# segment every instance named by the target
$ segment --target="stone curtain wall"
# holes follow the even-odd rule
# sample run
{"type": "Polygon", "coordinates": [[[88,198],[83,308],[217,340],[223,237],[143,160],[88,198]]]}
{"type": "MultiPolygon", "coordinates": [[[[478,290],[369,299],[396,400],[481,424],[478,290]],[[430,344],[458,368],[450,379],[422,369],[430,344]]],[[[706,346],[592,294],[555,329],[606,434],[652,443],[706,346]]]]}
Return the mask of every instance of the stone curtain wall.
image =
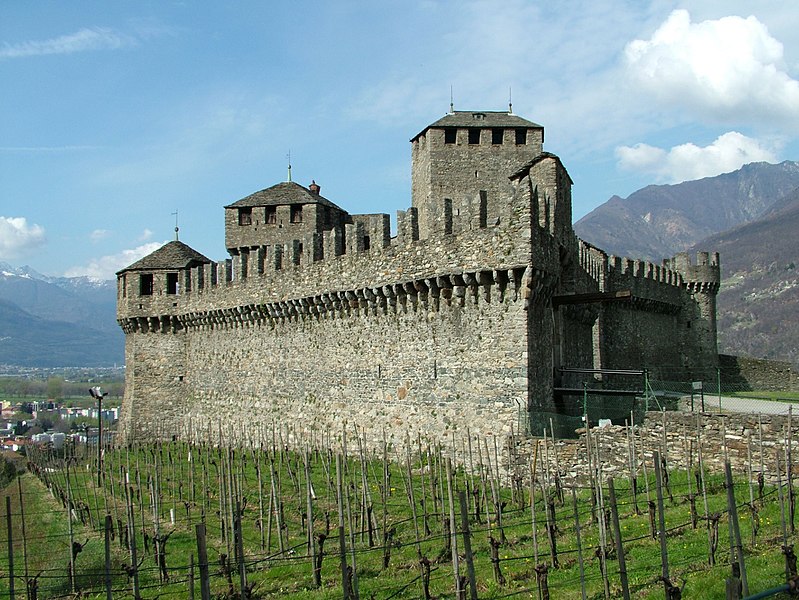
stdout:
{"type": "MultiPolygon", "coordinates": [[[[499,296],[464,303],[440,301],[436,310],[432,304],[409,306],[409,310],[374,314],[359,310],[333,316],[203,330],[191,329],[174,334],[136,334],[139,365],[152,370],[158,356],[174,338],[182,338],[186,345],[185,378],[162,393],[131,396],[136,398],[133,419],[140,435],[172,436],[192,424],[194,437],[217,439],[217,431],[262,430],[276,424],[289,426],[308,439],[318,433],[335,435],[345,427],[365,431],[376,448],[386,427],[391,443],[399,443],[409,430],[430,439],[440,439],[455,431],[460,436],[468,428],[482,434],[508,435],[516,427],[527,402],[526,317],[523,298],[508,292],[502,300],[499,296]],[[182,415],[169,411],[170,406],[181,406],[182,415]],[[151,353],[154,361],[142,362],[151,353]]],[[[140,377],[135,385],[147,385],[140,377]]]]}
{"type": "Polygon", "coordinates": [[[724,384],[736,385],[742,389],[772,391],[799,391],[799,375],[792,364],[787,362],[726,355],[719,355],[720,365],[724,384]]]}
{"type": "MultiPolygon", "coordinates": [[[[787,416],[734,414],[724,415],[677,412],[648,412],[643,423],[634,427],[635,450],[639,465],[638,472],[642,473],[640,462],[643,454],[651,477],[654,452],[659,452],[666,458],[668,469],[685,469],[690,456],[691,464],[697,469],[697,423],[702,446],[703,461],[706,471],[718,472],[724,469],[724,444],[733,470],[748,473],[748,456],[751,447],[753,479],[760,473],[762,432],[762,455],[764,476],[769,482],[776,479],[775,453],[780,452],[781,469],[784,479],[785,467],[784,445],[789,420],[787,416]]],[[[600,459],[605,477],[628,478],[630,474],[628,428],[621,426],[591,427],[591,440],[599,445],[600,459]]],[[[556,456],[559,469],[565,482],[586,481],[588,477],[588,466],[586,458],[586,435],[583,429],[578,439],[555,440],[555,451],[548,451],[551,471],[555,472],[556,456]]],[[[536,443],[539,443],[539,459],[544,452],[541,438],[518,439],[511,460],[512,467],[523,475],[536,443]]],[[[799,445],[799,419],[795,415],[791,421],[790,438],[795,458],[799,445]]]]}

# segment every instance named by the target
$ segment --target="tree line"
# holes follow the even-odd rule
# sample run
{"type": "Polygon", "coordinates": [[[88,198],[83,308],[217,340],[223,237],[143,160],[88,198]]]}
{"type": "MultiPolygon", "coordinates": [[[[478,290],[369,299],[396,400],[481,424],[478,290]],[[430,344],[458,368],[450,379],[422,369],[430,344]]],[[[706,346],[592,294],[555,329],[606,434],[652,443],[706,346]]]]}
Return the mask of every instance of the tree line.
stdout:
{"type": "Polygon", "coordinates": [[[60,400],[66,398],[89,396],[89,387],[100,385],[112,397],[121,399],[124,393],[124,380],[120,378],[101,381],[79,381],[67,380],[59,376],[51,376],[47,378],[36,379],[21,377],[0,377],[0,396],[15,398],[44,398],[54,400],[60,400]]]}

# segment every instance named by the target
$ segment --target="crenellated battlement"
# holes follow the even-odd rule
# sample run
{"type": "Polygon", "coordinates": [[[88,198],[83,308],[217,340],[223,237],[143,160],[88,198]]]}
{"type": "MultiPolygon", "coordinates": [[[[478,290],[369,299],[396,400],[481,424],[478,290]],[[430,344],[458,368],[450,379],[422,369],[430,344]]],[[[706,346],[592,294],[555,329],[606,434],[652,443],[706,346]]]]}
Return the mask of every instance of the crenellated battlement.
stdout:
{"type": "Polygon", "coordinates": [[[610,255],[583,240],[579,240],[580,265],[595,282],[606,282],[611,279],[617,284],[621,284],[626,280],[631,284],[637,281],[649,281],[685,289],[692,293],[714,293],[718,291],[720,280],[720,262],[718,253],[698,252],[695,264],[687,253],[680,253],[669,259],[664,259],[661,264],[610,255]]]}
{"type": "Polygon", "coordinates": [[[682,252],[664,263],[682,274],[690,293],[716,294],[719,290],[721,279],[720,260],[719,253],[697,252],[695,264],[687,252],[682,252]]]}
{"type": "Polygon", "coordinates": [[[494,302],[498,303],[523,301],[526,309],[533,303],[547,303],[557,280],[550,274],[521,264],[506,270],[489,270],[455,273],[364,288],[331,291],[315,295],[263,303],[255,303],[224,308],[209,308],[174,314],[120,318],[119,322],[125,333],[171,333],[190,328],[203,330],[268,324],[272,326],[308,319],[340,318],[395,313],[406,314],[421,311],[439,312],[442,305],[462,307],[494,302]]]}
{"type": "MultiPolygon", "coordinates": [[[[424,240],[414,240],[408,231],[413,225],[414,208],[400,217],[399,231],[406,233],[392,238],[378,237],[379,244],[371,243],[375,231],[386,231],[388,223],[383,215],[357,215],[354,223],[319,234],[312,233],[301,240],[254,249],[241,249],[229,259],[216,262],[206,259],[184,267],[139,273],[133,268],[120,273],[118,316],[120,320],[150,318],[209,310],[213,307],[230,307],[299,300],[331,293],[355,292],[360,289],[381,289],[409,281],[450,280],[450,287],[459,288],[452,278],[467,277],[477,285],[497,283],[492,274],[507,272],[529,263],[530,245],[518,242],[529,218],[520,213],[517,218],[500,224],[459,234],[442,235],[424,240]],[[152,286],[144,296],[136,276],[152,278],[152,286]],[[168,293],[166,278],[170,274],[180,283],[168,293]],[[324,248],[321,253],[310,250],[312,246],[324,248]]],[[[536,271],[556,274],[558,266],[543,259],[536,264],[536,271]]],[[[553,246],[541,256],[558,256],[552,241],[553,246]]]]}

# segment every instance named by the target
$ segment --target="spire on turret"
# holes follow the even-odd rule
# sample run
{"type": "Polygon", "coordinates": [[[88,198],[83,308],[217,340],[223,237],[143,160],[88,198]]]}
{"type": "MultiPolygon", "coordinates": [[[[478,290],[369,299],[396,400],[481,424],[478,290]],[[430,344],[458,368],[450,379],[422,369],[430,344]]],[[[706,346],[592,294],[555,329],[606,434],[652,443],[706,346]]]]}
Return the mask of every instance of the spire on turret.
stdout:
{"type": "Polygon", "coordinates": [[[290,151],[289,151],[286,156],[288,163],[288,168],[287,181],[290,182],[292,181],[291,168],[291,158],[290,151]]]}
{"type": "Polygon", "coordinates": [[[453,91],[453,87],[451,84],[450,89],[450,107],[449,114],[454,114],[454,106],[453,91]]]}
{"type": "Polygon", "coordinates": [[[178,215],[178,211],[176,208],[176,212],[170,213],[175,216],[175,229],[174,227],[175,235],[175,241],[179,241],[179,234],[178,215]]]}
{"type": "Polygon", "coordinates": [[[509,86],[509,97],[508,110],[508,114],[513,114],[512,103],[512,87],[509,86]]]}

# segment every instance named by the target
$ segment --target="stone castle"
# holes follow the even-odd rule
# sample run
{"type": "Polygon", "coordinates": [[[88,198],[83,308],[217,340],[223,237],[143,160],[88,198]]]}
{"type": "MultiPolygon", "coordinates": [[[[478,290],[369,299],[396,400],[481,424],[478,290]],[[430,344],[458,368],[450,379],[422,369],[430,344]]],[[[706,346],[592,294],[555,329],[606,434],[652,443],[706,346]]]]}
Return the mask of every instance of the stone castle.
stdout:
{"type": "Polygon", "coordinates": [[[300,430],[335,431],[344,425],[404,437],[408,431],[437,439],[454,430],[500,434],[534,429],[545,414],[572,410],[570,398],[588,374],[601,384],[603,371],[663,366],[689,374],[691,369],[717,366],[716,299],[720,278],[718,254],[700,253],[694,262],[684,253],[658,264],[615,257],[577,238],[572,230],[571,179],[560,158],[543,150],[544,128],[509,112],[452,111],[412,137],[412,206],[397,213],[396,233],[392,235],[388,214],[350,214],[322,195],[320,185],[282,182],[225,206],[225,241],[230,258],[215,263],[180,241],[173,241],[118,273],[118,320],[126,335],[126,389],[120,428],[123,438],[188,432],[195,436],[216,435],[217,427],[245,430],[285,422],[300,430]]]}

